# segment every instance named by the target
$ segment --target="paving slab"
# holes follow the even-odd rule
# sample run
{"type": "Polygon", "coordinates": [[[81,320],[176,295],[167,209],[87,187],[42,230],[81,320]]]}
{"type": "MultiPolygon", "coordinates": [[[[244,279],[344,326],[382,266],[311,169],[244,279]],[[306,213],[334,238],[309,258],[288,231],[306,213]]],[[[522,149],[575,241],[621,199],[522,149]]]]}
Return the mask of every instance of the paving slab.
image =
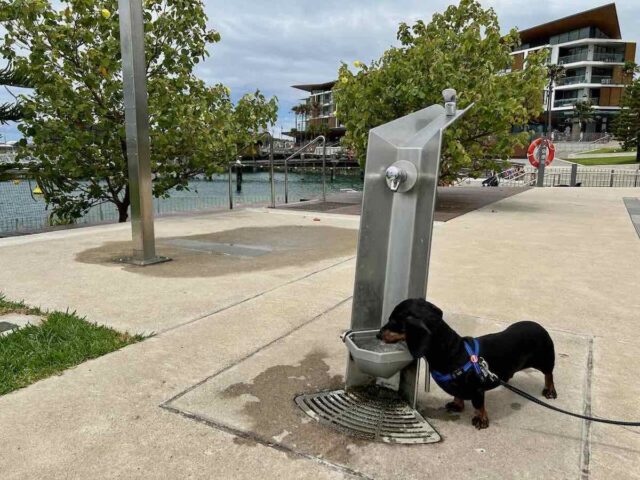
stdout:
{"type": "MultiPolygon", "coordinates": [[[[528,190],[528,187],[497,187],[493,188],[465,187],[439,187],[434,215],[434,219],[439,222],[446,222],[485,206],[512,196],[520,194],[528,190]]],[[[326,202],[318,201],[299,202],[295,204],[280,206],[280,209],[296,211],[327,212],[348,215],[361,215],[362,192],[343,192],[329,195],[326,202]]]]}
{"type": "MultiPolygon", "coordinates": [[[[248,442],[274,445],[285,450],[323,460],[370,478],[387,479],[420,479],[426,476],[464,478],[472,468],[476,478],[577,478],[581,469],[584,422],[548,412],[501,388],[486,395],[492,425],[485,431],[477,431],[471,424],[471,407],[461,414],[447,414],[442,406],[449,399],[435,384],[430,394],[420,394],[417,408],[445,438],[441,444],[405,446],[368,442],[338,433],[311,420],[294,403],[295,395],[342,388],[347,354],[339,335],[348,325],[351,304],[344,304],[288,336],[283,338],[164,404],[167,409],[215,428],[236,432],[248,442]]],[[[561,407],[583,409],[590,339],[561,332],[552,332],[558,353],[556,372],[559,398],[554,404],[561,407]]],[[[448,322],[466,336],[501,330],[505,326],[468,316],[447,315],[448,322]]],[[[543,376],[539,372],[527,371],[517,375],[514,384],[539,396],[543,386],[543,376]]]]}
{"type": "Polygon", "coordinates": [[[70,307],[80,315],[123,331],[146,333],[163,331],[235,304],[279,286],[340,263],[354,257],[357,237],[358,218],[334,216],[319,218],[315,215],[275,215],[263,210],[244,210],[231,213],[159,219],[156,224],[158,254],[173,258],[172,262],[146,267],[126,266],[112,261],[131,252],[130,225],[114,225],[14,238],[0,239],[0,289],[8,298],[23,299],[31,305],[52,309],[65,310],[70,307]],[[266,254],[258,256],[230,255],[239,244],[254,251],[268,249],[266,254]],[[194,245],[218,245],[218,249],[193,249],[194,245]]]}
{"type": "Polygon", "coordinates": [[[348,300],[352,290],[351,269],[345,264],[315,274],[289,285],[283,285],[255,298],[78,366],[28,387],[0,397],[0,418],[2,479],[51,479],[194,478],[199,479],[318,478],[322,479],[353,478],[349,473],[324,462],[261,445],[248,445],[235,434],[198,424],[160,408],[163,402],[215,372],[238,362],[263,346],[289,334],[336,305],[336,299],[348,300]]]}
{"type": "MultiPolygon", "coordinates": [[[[344,303],[352,293],[354,273],[353,251],[337,257],[321,244],[347,238],[342,229],[357,230],[358,217],[306,212],[238,211],[228,214],[166,218],[156,222],[158,237],[230,244],[219,236],[243,228],[333,227],[322,240],[298,236],[299,255],[250,273],[245,265],[236,271],[227,263],[222,273],[210,276],[198,272],[204,253],[192,262],[192,275],[155,275],[117,265],[79,261],[78,254],[128,240],[130,225],[115,225],[0,240],[0,288],[7,297],[45,308],[75,309],[95,321],[135,331],[151,329],[161,334],[0,398],[0,417],[2,478],[357,478],[356,467],[384,472],[403,465],[395,450],[355,445],[352,464],[340,461],[345,449],[339,443],[323,457],[284,447],[295,435],[265,427],[264,438],[278,437],[268,443],[259,441],[250,400],[256,384],[262,397],[268,390],[261,380],[271,375],[284,386],[298,381],[296,371],[315,362],[319,379],[333,385],[342,374],[343,355],[305,358],[311,345],[321,341],[312,334],[305,345],[283,353],[278,363],[268,356],[283,343],[315,325],[323,312],[344,310],[340,317],[322,324],[332,329],[324,351],[336,348],[336,334],[348,324],[348,306],[344,303]],[[245,367],[248,378],[229,379],[228,420],[233,429],[218,428],[160,407],[173,397],[245,367]],[[305,263],[301,238],[326,252],[305,263]],[[261,369],[256,360],[261,354],[266,359],[261,369]]],[[[447,311],[488,319],[465,321],[464,315],[452,317],[452,323],[467,334],[490,332],[516,319],[533,319],[551,329],[563,353],[559,404],[578,411],[591,407],[595,415],[628,419],[640,419],[634,352],[638,310],[637,280],[640,269],[640,243],[622,198],[639,196],[636,189],[534,189],[486,206],[435,228],[428,297],[447,311]],[[591,386],[577,387],[590,369],[584,360],[570,364],[590,337],[594,337],[591,386]]],[[[421,410],[445,438],[420,458],[411,451],[412,475],[437,473],[449,478],[446,459],[456,457],[456,478],[637,478],[640,438],[636,430],[581,423],[560,417],[542,417],[510,392],[498,390],[488,395],[492,426],[484,433],[470,428],[468,412],[453,420],[440,409],[444,399],[434,386],[433,396],[421,397],[421,410]],[[556,424],[566,437],[564,445],[558,442],[556,424]],[[477,474],[485,461],[490,467],[477,474]]],[[[525,373],[516,377],[517,384],[537,393],[540,378],[525,373]]]]}
{"type": "Polygon", "coordinates": [[[39,325],[43,320],[41,316],[35,315],[30,315],[18,313],[8,313],[10,314],[0,315],[0,336],[7,335],[19,328],[29,325],[39,325]]]}

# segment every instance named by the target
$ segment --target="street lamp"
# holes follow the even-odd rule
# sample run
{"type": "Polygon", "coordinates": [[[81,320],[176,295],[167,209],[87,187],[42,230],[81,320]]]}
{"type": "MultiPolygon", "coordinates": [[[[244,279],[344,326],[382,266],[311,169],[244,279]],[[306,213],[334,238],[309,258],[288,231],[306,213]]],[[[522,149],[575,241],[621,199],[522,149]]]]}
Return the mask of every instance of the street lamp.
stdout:
{"type": "Polygon", "coordinates": [[[142,0],[119,0],[119,11],[121,54],[122,58],[126,140],[129,178],[129,188],[131,200],[131,217],[133,248],[133,256],[118,260],[123,262],[143,266],[164,262],[170,259],[156,255],[153,212],[148,107],[148,96],[146,84],[146,68],[144,45],[144,24],[142,0]]]}

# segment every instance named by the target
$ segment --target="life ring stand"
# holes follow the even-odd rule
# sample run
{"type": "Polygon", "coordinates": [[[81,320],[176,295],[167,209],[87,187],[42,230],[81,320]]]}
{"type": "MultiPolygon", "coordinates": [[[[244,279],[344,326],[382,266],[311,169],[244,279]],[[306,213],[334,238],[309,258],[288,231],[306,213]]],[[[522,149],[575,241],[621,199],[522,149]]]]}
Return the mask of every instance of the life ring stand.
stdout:
{"type": "MultiPolygon", "coordinates": [[[[538,168],[540,163],[539,161],[540,151],[540,146],[543,142],[543,138],[538,138],[531,143],[528,149],[527,153],[527,157],[529,162],[533,167],[538,168]]],[[[555,155],[555,147],[551,141],[548,142],[549,151],[545,160],[545,166],[549,166],[553,162],[555,155]]]]}

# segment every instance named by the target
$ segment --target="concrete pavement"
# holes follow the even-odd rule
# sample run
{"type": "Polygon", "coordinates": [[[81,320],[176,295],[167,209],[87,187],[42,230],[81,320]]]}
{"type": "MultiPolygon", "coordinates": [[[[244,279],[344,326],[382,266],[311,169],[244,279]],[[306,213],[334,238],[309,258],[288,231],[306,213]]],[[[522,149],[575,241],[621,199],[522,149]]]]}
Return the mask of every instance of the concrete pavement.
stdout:
{"type": "MultiPolygon", "coordinates": [[[[111,254],[127,248],[128,227],[115,225],[0,240],[0,288],[9,298],[48,308],[72,308],[96,321],[134,332],[161,332],[156,336],[0,398],[1,478],[426,478],[445,475],[466,478],[640,478],[640,436],[637,431],[573,420],[540,409],[500,389],[488,395],[492,427],[479,433],[471,427],[469,412],[452,417],[442,413],[443,393],[436,388],[420,397],[419,408],[445,438],[442,443],[416,447],[361,444],[308,421],[288,397],[302,389],[331,388],[341,384],[345,358],[337,334],[348,326],[358,217],[307,212],[246,210],[230,213],[158,220],[159,254],[166,248],[176,259],[158,269],[136,269],[110,263],[111,254]],[[180,249],[168,241],[175,238],[269,247],[270,253],[252,259],[180,249]]],[[[550,329],[558,347],[559,406],[609,417],[640,419],[640,382],[630,381],[635,375],[640,244],[622,199],[640,196],[637,189],[532,189],[436,226],[428,297],[446,311],[448,320],[464,335],[495,331],[516,320],[535,319],[550,329]]],[[[513,382],[535,393],[541,388],[537,374],[524,372],[513,382]]]]}

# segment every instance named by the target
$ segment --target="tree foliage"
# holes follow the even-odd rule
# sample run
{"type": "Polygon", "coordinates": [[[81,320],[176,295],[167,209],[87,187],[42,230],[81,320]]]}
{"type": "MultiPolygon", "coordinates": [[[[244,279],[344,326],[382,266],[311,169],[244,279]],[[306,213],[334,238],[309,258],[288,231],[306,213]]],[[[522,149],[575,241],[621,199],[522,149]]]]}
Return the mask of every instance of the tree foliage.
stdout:
{"type": "Polygon", "coordinates": [[[621,141],[625,150],[637,149],[637,160],[640,161],[640,77],[631,82],[626,88],[621,101],[621,110],[613,124],[613,131],[617,139],[621,141]]]}
{"type": "MultiPolygon", "coordinates": [[[[24,71],[17,70],[11,63],[7,63],[3,68],[0,68],[0,86],[27,88],[30,88],[31,85],[28,74],[24,71]]],[[[22,117],[22,108],[19,102],[14,103],[6,103],[0,104],[0,124],[5,124],[9,122],[14,122],[19,121],[22,117]]]]}
{"type": "Polygon", "coordinates": [[[483,9],[477,0],[462,0],[458,6],[450,6],[444,13],[434,15],[429,25],[420,20],[412,26],[401,23],[397,35],[402,45],[386,50],[381,58],[367,66],[355,61],[356,72],[352,73],[346,64],[341,65],[335,91],[338,116],[347,131],[344,141],[364,163],[369,129],[432,104],[442,104],[442,90],[451,87],[458,91],[459,107],[463,108],[476,101],[474,108],[460,121],[447,130],[443,147],[441,173],[443,181],[450,181],[462,167],[484,168],[495,159],[505,159],[511,155],[516,145],[524,145],[529,139],[528,133],[512,134],[513,125],[522,126],[542,112],[542,93],[546,83],[545,52],[528,55],[526,68],[521,71],[511,71],[513,60],[510,54],[519,43],[518,32],[513,30],[505,36],[501,35],[497,17],[493,9],[483,9]]]}
{"type": "MultiPolygon", "coordinates": [[[[97,204],[109,202],[117,206],[121,222],[126,220],[129,200],[117,0],[61,0],[57,9],[47,0],[0,0],[0,19],[6,33],[0,52],[18,68],[28,68],[34,92],[21,98],[25,118],[19,130],[32,142],[27,148],[25,140],[20,156],[37,158],[34,170],[47,202],[59,219],[72,221],[97,204]]],[[[229,89],[222,85],[208,86],[193,74],[194,67],[208,55],[207,46],[221,39],[217,31],[208,28],[202,0],[144,0],[146,65],[149,99],[149,112],[154,196],[168,196],[171,190],[188,188],[189,179],[197,175],[211,175],[235,155],[237,149],[252,141],[257,134],[275,121],[277,108],[276,99],[267,100],[260,92],[242,97],[235,105],[231,102],[229,89]]]]}
{"type": "Polygon", "coordinates": [[[585,127],[586,129],[586,124],[593,122],[595,114],[594,107],[593,103],[589,100],[580,100],[575,103],[573,108],[572,115],[573,120],[579,123],[581,132],[585,127]]]}

